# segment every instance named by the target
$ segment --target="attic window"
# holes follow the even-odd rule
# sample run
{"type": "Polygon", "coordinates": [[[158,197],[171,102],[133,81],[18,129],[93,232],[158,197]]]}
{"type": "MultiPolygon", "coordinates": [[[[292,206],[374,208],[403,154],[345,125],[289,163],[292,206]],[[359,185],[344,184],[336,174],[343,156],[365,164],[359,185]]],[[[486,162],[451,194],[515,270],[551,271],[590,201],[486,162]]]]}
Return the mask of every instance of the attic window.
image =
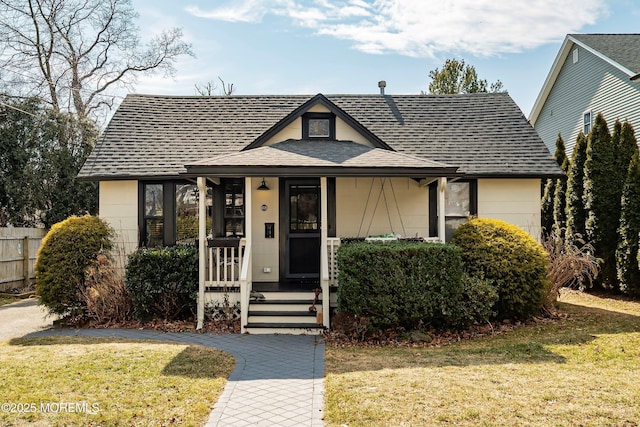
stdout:
{"type": "Polygon", "coordinates": [[[335,115],[328,113],[309,113],[303,116],[303,139],[313,139],[317,138],[324,139],[335,139],[335,115]]]}
{"type": "Polygon", "coordinates": [[[579,57],[578,56],[578,50],[577,48],[573,50],[573,62],[574,64],[578,62],[579,57]]]}

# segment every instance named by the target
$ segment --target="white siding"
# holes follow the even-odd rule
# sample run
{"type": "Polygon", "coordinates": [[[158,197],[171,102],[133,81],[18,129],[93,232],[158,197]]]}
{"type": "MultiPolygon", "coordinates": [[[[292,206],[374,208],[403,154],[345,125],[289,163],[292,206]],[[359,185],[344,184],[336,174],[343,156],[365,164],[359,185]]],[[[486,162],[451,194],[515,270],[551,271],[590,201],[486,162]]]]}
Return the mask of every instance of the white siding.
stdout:
{"type": "MultiPolygon", "coordinates": [[[[99,216],[104,219],[113,227],[117,234],[116,240],[118,252],[130,253],[137,249],[139,240],[138,227],[138,181],[132,180],[125,181],[100,181],[99,186],[99,216]]],[[[124,259],[121,259],[122,265],[124,265],[124,259]]]]}
{"type": "Polygon", "coordinates": [[[518,226],[528,232],[538,240],[540,236],[541,210],[540,179],[478,179],[478,217],[499,219],[518,226]]]}
{"type": "Polygon", "coordinates": [[[567,155],[571,155],[577,136],[583,125],[583,112],[591,109],[593,119],[601,111],[611,131],[616,119],[629,120],[636,130],[640,129],[640,82],[632,82],[627,75],[581,47],[575,46],[579,51],[579,62],[573,63],[572,55],[573,47],[569,53],[538,117],[535,128],[551,152],[555,152],[555,143],[558,133],[561,133],[567,148],[567,155]]]}
{"type": "Polygon", "coordinates": [[[419,185],[415,180],[408,178],[396,178],[386,179],[382,193],[382,182],[383,178],[336,178],[336,224],[338,237],[352,237],[393,233],[399,234],[403,237],[428,237],[428,189],[419,185]]]}
{"type": "Polygon", "coordinates": [[[274,281],[278,281],[279,277],[279,205],[278,201],[279,191],[279,185],[278,178],[265,178],[270,191],[260,191],[256,190],[263,178],[253,178],[251,187],[252,195],[252,217],[253,221],[252,232],[252,272],[254,281],[262,281],[267,282],[274,281]],[[265,238],[265,223],[275,223],[275,228],[274,238],[265,238]],[[271,273],[265,273],[263,267],[271,268],[271,273]],[[262,210],[262,205],[266,205],[266,210],[262,210]]]}

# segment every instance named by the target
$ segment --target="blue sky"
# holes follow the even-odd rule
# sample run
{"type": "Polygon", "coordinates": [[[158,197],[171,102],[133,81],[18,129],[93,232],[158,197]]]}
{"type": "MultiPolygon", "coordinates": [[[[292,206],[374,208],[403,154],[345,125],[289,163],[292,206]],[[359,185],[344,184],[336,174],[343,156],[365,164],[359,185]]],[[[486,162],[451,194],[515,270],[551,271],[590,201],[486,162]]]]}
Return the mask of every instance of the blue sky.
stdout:
{"type": "Polygon", "coordinates": [[[387,80],[386,94],[417,94],[428,89],[429,71],[441,66],[447,58],[463,59],[476,68],[480,77],[492,82],[499,79],[527,117],[566,33],[640,33],[640,2],[633,0],[250,0],[132,0],[140,18],[138,22],[144,39],[158,33],[162,28],[181,27],[196,56],[179,59],[176,77],[146,76],[138,79],[134,92],[151,94],[196,95],[195,85],[211,81],[219,86],[214,93],[222,93],[218,76],[233,85],[235,95],[272,94],[297,94],[378,93],[377,81],[387,80]]]}

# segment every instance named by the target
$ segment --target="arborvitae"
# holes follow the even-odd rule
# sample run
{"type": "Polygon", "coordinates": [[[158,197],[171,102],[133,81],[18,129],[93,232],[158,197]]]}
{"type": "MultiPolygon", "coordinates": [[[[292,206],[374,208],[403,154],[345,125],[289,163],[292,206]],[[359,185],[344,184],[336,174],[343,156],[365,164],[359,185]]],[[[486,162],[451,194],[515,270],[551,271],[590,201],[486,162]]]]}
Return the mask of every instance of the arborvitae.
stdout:
{"type": "Polygon", "coordinates": [[[587,237],[585,228],[586,214],[583,198],[584,188],[584,166],[586,161],[587,139],[581,130],[578,136],[573,150],[571,163],[569,169],[567,181],[566,206],[567,223],[566,234],[567,242],[580,247],[587,237]]]}
{"type": "Polygon", "coordinates": [[[595,255],[602,260],[602,268],[598,283],[605,288],[614,288],[616,284],[615,254],[617,246],[617,231],[619,219],[618,210],[614,207],[620,203],[619,191],[616,187],[616,158],[615,154],[617,147],[612,146],[612,139],[603,115],[599,112],[594,121],[594,125],[588,137],[587,156],[585,165],[584,198],[587,213],[586,226],[587,237],[595,249],[595,255]]]}
{"type": "MultiPolygon", "coordinates": [[[[557,237],[564,238],[566,227],[566,222],[567,218],[566,213],[566,203],[567,181],[567,177],[563,177],[556,180],[554,203],[554,227],[557,237]]],[[[570,167],[570,163],[569,159],[566,155],[561,167],[561,168],[566,174],[570,167]]]]}
{"type": "MultiPolygon", "coordinates": [[[[621,188],[624,187],[628,174],[629,166],[633,155],[638,151],[637,140],[633,126],[627,121],[625,121],[620,130],[617,144],[618,148],[616,152],[617,156],[616,158],[618,170],[621,172],[621,188]]],[[[612,139],[616,140],[612,135],[612,139]]]]}
{"type": "MultiPolygon", "coordinates": [[[[544,188],[542,203],[542,220],[543,234],[548,235],[552,230],[554,226],[554,204],[557,179],[547,179],[544,188]]],[[[556,142],[556,148],[554,156],[559,166],[562,166],[566,158],[566,149],[563,140],[559,132],[556,142]]]]}
{"type": "Polygon", "coordinates": [[[621,211],[620,226],[618,231],[619,237],[618,246],[616,254],[617,276],[619,283],[620,290],[625,293],[636,296],[640,295],[640,271],[638,263],[638,256],[640,225],[640,161],[636,138],[632,125],[625,121],[621,131],[620,151],[633,152],[621,198],[621,211]]]}

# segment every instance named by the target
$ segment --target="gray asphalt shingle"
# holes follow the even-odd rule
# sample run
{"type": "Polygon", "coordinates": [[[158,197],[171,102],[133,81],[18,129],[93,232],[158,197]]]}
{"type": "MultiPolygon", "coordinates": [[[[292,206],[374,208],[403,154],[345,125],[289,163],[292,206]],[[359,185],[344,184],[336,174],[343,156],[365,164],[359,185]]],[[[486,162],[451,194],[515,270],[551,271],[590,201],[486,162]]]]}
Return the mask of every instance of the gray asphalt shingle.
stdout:
{"type": "Polygon", "coordinates": [[[585,44],[630,70],[636,74],[640,74],[640,34],[569,34],[574,38],[585,44]]]}
{"type": "MultiPolygon", "coordinates": [[[[440,95],[326,95],[328,100],[369,130],[396,151],[424,159],[459,167],[459,171],[474,176],[547,176],[560,174],[560,170],[542,141],[507,93],[494,94],[440,95]]],[[[235,153],[246,147],[314,96],[303,95],[277,96],[187,97],[140,95],[128,95],[121,104],[79,175],[86,179],[108,179],[176,176],[185,170],[184,165],[217,156],[235,153]]]]}

